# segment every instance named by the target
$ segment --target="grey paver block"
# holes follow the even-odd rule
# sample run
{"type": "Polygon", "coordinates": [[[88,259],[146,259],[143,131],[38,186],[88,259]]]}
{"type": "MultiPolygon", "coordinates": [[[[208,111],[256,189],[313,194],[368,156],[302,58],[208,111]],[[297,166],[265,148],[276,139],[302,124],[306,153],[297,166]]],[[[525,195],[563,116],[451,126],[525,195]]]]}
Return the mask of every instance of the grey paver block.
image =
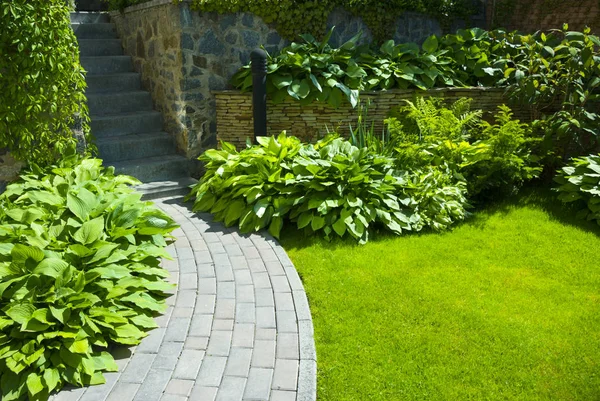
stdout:
{"type": "Polygon", "coordinates": [[[260,254],[256,248],[252,247],[243,247],[242,250],[244,255],[248,260],[255,259],[259,259],[261,258],[260,254]]]}
{"type": "Polygon", "coordinates": [[[277,359],[275,363],[275,367],[273,379],[272,388],[278,390],[291,390],[293,391],[297,389],[298,377],[299,361],[295,360],[283,359],[277,359]]]}
{"type": "Polygon", "coordinates": [[[294,302],[296,311],[297,317],[299,321],[306,320],[312,321],[311,313],[310,312],[308,300],[306,294],[302,289],[302,291],[294,290],[293,293],[294,302]]]}
{"type": "Polygon", "coordinates": [[[260,289],[258,288],[262,288],[271,289],[271,282],[269,278],[269,276],[267,272],[252,272],[252,276],[255,288],[260,289]]]}
{"type": "Polygon", "coordinates": [[[213,314],[214,312],[216,299],[216,295],[198,295],[196,301],[195,309],[194,314],[213,314]]]}
{"type": "Polygon", "coordinates": [[[251,285],[253,284],[252,279],[252,277],[250,271],[246,269],[242,270],[238,270],[234,270],[234,275],[236,286],[244,286],[251,285]]]}
{"type": "MultiPolygon", "coordinates": [[[[155,319],[155,321],[160,328],[166,328],[171,317],[174,309],[173,307],[169,307],[165,312],[165,313],[155,319]]],[[[168,299],[173,299],[174,301],[177,297],[173,296],[168,299]]]]}
{"type": "Polygon", "coordinates": [[[292,294],[288,292],[275,292],[274,294],[276,310],[279,311],[295,311],[295,307],[293,299],[292,294]]]}
{"type": "Polygon", "coordinates": [[[161,264],[162,267],[166,270],[170,272],[174,272],[179,271],[179,265],[177,259],[174,260],[162,259],[161,264]]]}
{"type": "Polygon", "coordinates": [[[191,318],[194,312],[194,308],[192,307],[175,307],[172,317],[175,318],[191,318]]]}
{"type": "Polygon", "coordinates": [[[212,330],[219,331],[233,331],[234,321],[233,319],[216,319],[213,321],[213,325],[212,330]]]}
{"type": "Polygon", "coordinates": [[[284,269],[285,269],[289,284],[293,291],[299,290],[304,292],[304,288],[301,280],[296,269],[292,266],[285,266],[284,269]]]}
{"type": "Polygon", "coordinates": [[[197,267],[196,262],[194,259],[185,259],[180,261],[179,267],[179,271],[181,274],[194,273],[197,271],[197,267]]]}
{"type": "Polygon", "coordinates": [[[277,329],[279,333],[288,332],[297,333],[298,329],[295,311],[281,311],[277,310],[276,315],[277,325],[277,329]]]}
{"type": "Polygon", "coordinates": [[[216,278],[200,278],[198,281],[198,294],[216,294],[216,278]]]}
{"type": "Polygon", "coordinates": [[[101,385],[91,386],[86,389],[86,391],[80,399],[80,401],[88,401],[105,400],[113,388],[121,374],[116,372],[108,372],[103,374],[107,382],[101,385]]]}
{"type": "Polygon", "coordinates": [[[219,254],[226,254],[226,251],[224,247],[221,243],[209,243],[207,244],[210,252],[213,257],[219,254]]]}
{"type": "Polygon", "coordinates": [[[272,390],[271,395],[270,401],[296,401],[296,395],[297,395],[296,391],[295,391],[294,391],[272,390]]]}
{"type": "Polygon", "coordinates": [[[240,246],[234,243],[235,244],[225,244],[224,246],[228,256],[243,256],[243,254],[242,250],[240,246]]]}
{"type": "Polygon", "coordinates": [[[231,266],[231,262],[227,253],[220,253],[213,256],[213,261],[216,267],[217,266],[231,266]]]}
{"type": "Polygon", "coordinates": [[[61,391],[51,398],[51,401],[77,401],[81,399],[87,388],[66,388],[61,391]]]}
{"type": "Polygon", "coordinates": [[[124,382],[137,383],[142,383],[144,379],[150,370],[150,368],[156,356],[155,354],[135,353],[126,367],[121,376],[120,381],[124,382]]]}
{"type": "Polygon", "coordinates": [[[198,285],[198,277],[196,273],[195,272],[193,273],[181,273],[180,276],[179,286],[179,290],[196,290],[198,285]]]}
{"type": "Polygon", "coordinates": [[[271,247],[269,245],[269,248],[259,248],[259,252],[263,261],[265,262],[269,262],[274,261],[272,262],[277,262],[280,260],[279,259],[271,247]]]}
{"type": "Polygon", "coordinates": [[[190,401],[215,401],[218,389],[217,387],[213,387],[199,386],[197,382],[192,391],[189,398],[190,401]]]}
{"type": "Polygon", "coordinates": [[[170,394],[185,396],[187,397],[190,393],[194,384],[194,380],[171,379],[168,384],[165,390],[165,393],[170,394]]]}
{"type": "Polygon", "coordinates": [[[215,265],[215,274],[218,282],[233,282],[234,280],[234,273],[233,267],[229,265],[225,266],[215,265]]]}
{"type": "Polygon", "coordinates": [[[208,346],[208,343],[209,337],[199,337],[189,336],[186,340],[184,344],[184,349],[206,350],[208,346]]]}
{"type": "Polygon", "coordinates": [[[216,356],[225,356],[229,355],[231,344],[232,336],[232,332],[228,331],[212,331],[209,341],[208,347],[206,351],[207,355],[216,356]]]}
{"type": "Polygon", "coordinates": [[[266,267],[257,250],[258,255],[256,259],[248,258],[248,264],[249,270],[253,273],[266,272],[266,267]]]}
{"type": "Polygon", "coordinates": [[[151,369],[145,381],[143,382],[135,396],[134,401],[159,401],[170,379],[170,375],[163,370],[151,369]]]}
{"type": "Polygon", "coordinates": [[[292,333],[278,333],[277,336],[276,357],[279,359],[291,359],[298,360],[300,359],[299,346],[299,338],[298,334],[292,333]]]}
{"type": "Polygon", "coordinates": [[[194,259],[194,254],[188,243],[188,247],[182,248],[177,248],[177,256],[180,261],[188,259],[194,259]]]}
{"type": "Polygon", "coordinates": [[[300,358],[304,360],[316,360],[317,357],[315,348],[313,326],[311,321],[299,321],[299,336],[300,358]]]}
{"type": "Polygon", "coordinates": [[[255,340],[254,347],[251,364],[252,367],[269,368],[274,368],[275,364],[275,360],[276,342],[273,340],[255,340]]]}
{"type": "Polygon", "coordinates": [[[298,386],[297,401],[312,401],[316,400],[316,374],[317,372],[316,361],[306,360],[301,360],[299,366],[298,386]]]}
{"type": "Polygon", "coordinates": [[[275,311],[274,307],[256,307],[256,323],[258,328],[276,328],[275,311]]]}
{"type": "Polygon", "coordinates": [[[268,272],[271,277],[276,276],[281,276],[285,275],[285,272],[279,260],[275,261],[273,261],[265,262],[265,265],[268,272]]]}
{"type": "Polygon", "coordinates": [[[164,342],[161,346],[155,360],[152,365],[152,369],[157,370],[155,369],[167,370],[171,371],[175,369],[179,356],[183,348],[183,343],[179,342],[164,342]]]}
{"type": "Polygon", "coordinates": [[[273,369],[251,368],[243,397],[244,400],[267,400],[269,397],[273,373],[273,369]]]}
{"type": "Polygon", "coordinates": [[[196,297],[197,293],[196,290],[179,290],[177,296],[177,298],[175,306],[178,307],[193,307],[195,304],[196,297]]]}
{"type": "Polygon", "coordinates": [[[275,305],[274,300],[274,294],[270,288],[255,288],[255,301],[257,307],[265,307],[269,306],[272,307],[275,305]]]}
{"type": "Polygon", "coordinates": [[[189,333],[190,336],[205,337],[209,337],[212,330],[213,314],[195,314],[192,318],[189,333]]]}
{"type": "Polygon", "coordinates": [[[169,342],[184,342],[188,334],[188,330],[191,322],[191,318],[184,318],[172,317],[166,330],[164,341],[169,342]]]}
{"type": "Polygon", "coordinates": [[[241,401],[243,396],[246,384],[246,378],[241,377],[237,377],[225,376],[217,394],[216,401],[241,401]]]}
{"type": "Polygon", "coordinates": [[[199,386],[210,387],[218,387],[221,382],[227,361],[227,357],[217,356],[205,356],[197,378],[196,384],[199,386]]]}
{"type": "Polygon", "coordinates": [[[247,377],[249,373],[251,360],[252,356],[252,349],[248,348],[232,348],[228,359],[225,371],[225,376],[232,376],[247,377]]]}
{"type": "Polygon", "coordinates": [[[272,328],[256,328],[256,339],[259,340],[266,340],[275,341],[277,333],[276,329],[272,328]]]}
{"type": "Polygon", "coordinates": [[[272,276],[271,278],[271,282],[274,292],[287,292],[291,293],[291,289],[290,287],[286,276],[272,276]]]}
{"type": "Polygon", "coordinates": [[[235,311],[235,299],[217,299],[215,311],[215,318],[226,319],[234,319],[235,311]]]}
{"type": "Polygon", "coordinates": [[[201,264],[212,263],[212,257],[209,251],[207,250],[195,250],[194,253],[195,260],[197,264],[201,264]]]}
{"type": "Polygon", "coordinates": [[[143,339],[136,349],[136,353],[157,353],[160,346],[163,340],[166,330],[165,328],[158,328],[151,331],[147,337],[143,339]]]}
{"type": "Polygon", "coordinates": [[[236,292],[235,296],[238,303],[255,303],[254,286],[252,285],[238,285],[236,280],[236,292]]]}
{"type": "MultiPolygon", "coordinates": [[[[235,283],[232,281],[218,281],[217,286],[217,298],[234,299],[235,297],[235,283]]],[[[218,277],[217,280],[219,280],[218,277]]]]}
{"type": "Polygon", "coordinates": [[[177,379],[184,379],[195,380],[198,374],[203,359],[205,355],[205,351],[186,349],[184,349],[181,354],[178,361],[174,372],[173,377],[177,379]]]}
{"type": "Polygon", "coordinates": [[[170,394],[164,393],[160,399],[160,401],[187,401],[188,399],[188,397],[186,396],[170,394]]]}
{"type": "Polygon", "coordinates": [[[250,348],[253,346],[254,340],[255,324],[235,323],[233,332],[232,345],[234,347],[241,347],[250,348]]]}
{"type": "Polygon", "coordinates": [[[255,323],[256,319],[255,313],[256,309],[254,303],[236,303],[235,322],[238,323],[255,323]]]}
{"type": "Polygon", "coordinates": [[[234,271],[239,270],[248,270],[249,268],[248,263],[245,256],[230,256],[230,260],[234,271]]]}
{"type": "Polygon", "coordinates": [[[128,383],[120,381],[115,384],[106,401],[129,401],[133,400],[141,384],[132,383],[128,383]]]}
{"type": "Polygon", "coordinates": [[[199,278],[212,278],[216,277],[215,269],[213,264],[203,263],[202,264],[198,264],[196,268],[199,278]]]}

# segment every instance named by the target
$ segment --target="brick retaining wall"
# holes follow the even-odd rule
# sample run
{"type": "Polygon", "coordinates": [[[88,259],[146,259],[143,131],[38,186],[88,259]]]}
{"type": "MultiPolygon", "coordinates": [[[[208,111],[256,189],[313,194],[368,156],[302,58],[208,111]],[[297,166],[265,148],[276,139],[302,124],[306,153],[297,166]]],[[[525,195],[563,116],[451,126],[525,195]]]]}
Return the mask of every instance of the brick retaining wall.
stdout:
{"type": "MultiPolygon", "coordinates": [[[[268,103],[267,115],[269,135],[276,135],[283,130],[306,141],[313,141],[327,134],[327,128],[334,130],[339,128],[338,132],[344,135],[349,135],[349,124],[355,125],[358,115],[357,110],[346,104],[337,109],[321,103],[304,106],[290,99],[278,104],[268,103]]],[[[370,101],[367,118],[369,125],[374,121],[376,132],[382,132],[384,126],[383,121],[388,115],[391,109],[401,104],[403,99],[413,100],[416,94],[442,97],[450,103],[462,97],[473,97],[472,109],[483,109],[489,116],[499,105],[507,103],[503,89],[481,88],[446,88],[426,91],[406,90],[394,90],[379,92],[366,92],[361,95],[362,103],[370,101]]],[[[235,144],[239,148],[244,148],[247,138],[253,136],[252,99],[251,93],[242,93],[238,91],[219,91],[213,93],[216,99],[217,139],[235,144]]],[[[522,109],[515,109],[515,116],[524,121],[531,121],[530,111],[522,109]]]]}

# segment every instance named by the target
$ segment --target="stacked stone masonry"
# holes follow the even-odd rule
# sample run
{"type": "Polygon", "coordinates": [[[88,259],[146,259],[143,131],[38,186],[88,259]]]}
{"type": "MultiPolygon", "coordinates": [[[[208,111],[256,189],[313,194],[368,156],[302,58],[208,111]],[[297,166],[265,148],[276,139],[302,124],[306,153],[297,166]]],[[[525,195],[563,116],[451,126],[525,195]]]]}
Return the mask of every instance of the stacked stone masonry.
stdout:
{"type": "MultiPolygon", "coordinates": [[[[268,101],[267,112],[267,135],[276,135],[285,129],[289,135],[296,136],[306,141],[314,141],[326,135],[328,131],[336,131],[343,135],[348,135],[350,124],[355,128],[359,113],[347,103],[336,109],[323,103],[319,103],[303,106],[291,99],[278,104],[268,101]]],[[[381,92],[368,92],[361,94],[361,103],[369,104],[366,117],[369,127],[373,121],[376,133],[384,132],[384,120],[388,117],[391,110],[403,104],[403,100],[413,100],[418,95],[442,97],[449,103],[464,97],[473,98],[472,108],[485,111],[485,117],[489,119],[492,113],[497,111],[499,105],[506,104],[507,100],[502,89],[478,88],[432,89],[424,92],[412,90],[393,90],[381,92]]],[[[252,93],[242,93],[238,91],[222,91],[215,93],[217,104],[217,130],[218,140],[233,143],[239,149],[244,147],[247,139],[253,136],[252,93]]],[[[515,116],[523,121],[531,121],[531,113],[523,108],[514,108],[515,116]]]]}
{"type": "MultiPolygon", "coordinates": [[[[216,100],[214,92],[230,88],[228,83],[233,74],[249,61],[249,55],[252,50],[262,45],[270,52],[275,52],[288,44],[276,31],[263,22],[261,18],[247,13],[223,14],[201,13],[190,10],[188,0],[174,6],[171,0],[154,0],[111,14],[127,54],[133,56],[135,69],[141,73],[144,88],[151,92],[156,110],[162,111],[165,121],[164,130],[175,136],[179,150],[189,158],[194,158],[207,148],[215,146],[217,133],[216,100]]],[[[410,41],[421,42],[432,34],[441,32],[439,24],[428,16],[412,13],[407,13],[399,18],[397,31],[394,37],[397,41],[410,41]]],[[[329,18],[328,27],[336,26],[331,44],[343,43],[360,31],[364,31],[363,40],[368,41],[372,36],[362,19],[338,8],[329,18]]]]}

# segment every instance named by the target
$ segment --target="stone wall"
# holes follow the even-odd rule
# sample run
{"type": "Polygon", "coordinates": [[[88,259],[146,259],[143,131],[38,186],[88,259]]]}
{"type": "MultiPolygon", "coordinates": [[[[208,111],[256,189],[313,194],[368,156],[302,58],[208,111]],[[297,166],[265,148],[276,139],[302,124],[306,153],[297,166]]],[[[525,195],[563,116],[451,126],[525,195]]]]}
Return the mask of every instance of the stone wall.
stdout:
{"type": "Polygon", "coordinates": [[[596,35],[600,32],[600,5],[598,0],[579,0],[575,1],[553,0],[487,0],[487,14],[488,26],[505,28],[509,30],[517,30],[528,33],[540,30],[561,29],[563,23],[568,23],[571,30],[582,30],[588,25],[596,35]]]}
{"type": "MultiPolygon", "coordinates": [[[[245,13],[219,15],[214,13],[202,13],[191,11],[187,1],[174,6],[171,0],[155,0],[127,8],[123,13],[115,12],[111,14],[124,45],[126,53],[133,57],[136,70],[141,72],[144,87],[151,92],[156,108],[163,113],[165,120],[165,130],[175,136],[179,149],[190,158],[198,156],[204,149],[215,146],[217,130],[215,91],[229,89],[229,80],[238,69],[249,61],[249,53],[262,44],[270,52],[275,52],[288,44],[276,31],[264,23],[260,17],[245,13]]],[[[398,41],[410,41],[421,42],[432,34],[441,32],[440,25],[429,17],[413,13],[408,13],[398,19],[398,28],[394,38],[398,41]]],[[[328,26],[337,26],[331,44],[342,44],[362,29],[364,42],[370,40],[371,34],[361,18],[352,15],[342,9],[336,9],[329,19],[328,26]]]]}
{"type": "Polygon", "coordinates": [[[20,171],[25,165],[25,163],[18,161],[11,156],[5,149],[0,149],[0,193],[4,192],[6,184],[17,179],[20,171]]]}
{"type": "MultiPolygon", "coordinates": [[[[347,103],[337,109],[323,103],[319,103],[303,106],[291,99],[275,105],[269,101],[267,111],[268,135],[276,135],[283,130],[306,141],[313,141],[325,135],[328,130],[336,130],[343,135],[349,135],[349,125],[355,127],[359,112],[347,103]]],[[[380,92],[366,92],[361,95],[361,103],[370,103],[366,118],[369,126],[374,123],[376,132],[381,132],[384,128],[383,120],[388,117],[390,110],[402,104],[403,99],[414,100],[415,95],[442,97],[450,103],[464,97],[473,98],[472,109],[481,109],[487,112],[486,118],[496,111],[499,105],[507,103],[503,89],[479,88],[451,88],[449,89],[436,89],[423,92],[414,90],[392,90],[380,92]]],[[[251,93],[242,93],[238,91],[215,92],[217,111],[217,140],[233,143],[239,148],[244,148],[247,138],[253,137],[252,97],[251,93]]],[[[531,121],[531,113],[521,108],[515,108],[515,117],[525,121],[531,121]]]]}

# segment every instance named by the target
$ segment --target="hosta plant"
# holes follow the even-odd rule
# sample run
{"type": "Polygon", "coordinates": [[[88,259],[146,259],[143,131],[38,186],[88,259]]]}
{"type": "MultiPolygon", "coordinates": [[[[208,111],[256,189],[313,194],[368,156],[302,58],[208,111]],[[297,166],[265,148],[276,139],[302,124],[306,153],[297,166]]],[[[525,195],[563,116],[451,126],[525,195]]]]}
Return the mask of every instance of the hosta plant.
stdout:
{"type": "Polygon", "coordinates": [[[267,228],[277,238],[284,224],[291,223],[310,234],[322,233],[328,238],[335,235],[340,237],[349,236],[364,244],[374,228],[382,228],[398,234],[408,231],[418,231],[427,226],[436,229],[444,229],[454,222],[464,219],[466,202],[464,185],[452,182],[440,170],[424,169],[414,172],[396,171],[393,159],[372,152],[367,148],[359,148],[340,138],[329,136],[313,145],[304,143],[283,133],[277,137],[259,138],[259,144],[238,153],[232,145],[223,142],[221,150],[209,150],[199,159],[206,163],[206,173],[190,195],[195,198],[194,210],[212,213],[217,220],[229,225],[237,224],[243,233],[267,228]]]}
{"type": "Polygon", "coordinates": [[[559,171],[554,180],[560,185],[556,189],[559,193],[558,199],[566,203],[580,203],[585,205],[577,214],[582,218],[586,218],[589,220],[595,220],[600,224],[600,155],[590,155],[590,156],[572,159],[570,163],[559,171]]]}
{"type": "Polygon", "coordinates": [[[100,160],[70,156],[52,169],[39,170],[34,167],[32,172],[22,175],[20,181],[10,185],[0,197],[0,384],[3,401],[20,399],[43,400],[67,383],[77,386],[104,383],[103,372],[118,369],[107,350],[110,344],[136,345],[156,324],[152,318],[165,310],[165,292],[173,288],[164,279],[168,273],[159,266],[159,258],[169,257],[165,250],[170,233],[176,226],[172,219],[150,203],[140,201],[140,195],[127,187],[138,182],[130,177],[114,175],[112,168],[102,169],[100,160]]]}

